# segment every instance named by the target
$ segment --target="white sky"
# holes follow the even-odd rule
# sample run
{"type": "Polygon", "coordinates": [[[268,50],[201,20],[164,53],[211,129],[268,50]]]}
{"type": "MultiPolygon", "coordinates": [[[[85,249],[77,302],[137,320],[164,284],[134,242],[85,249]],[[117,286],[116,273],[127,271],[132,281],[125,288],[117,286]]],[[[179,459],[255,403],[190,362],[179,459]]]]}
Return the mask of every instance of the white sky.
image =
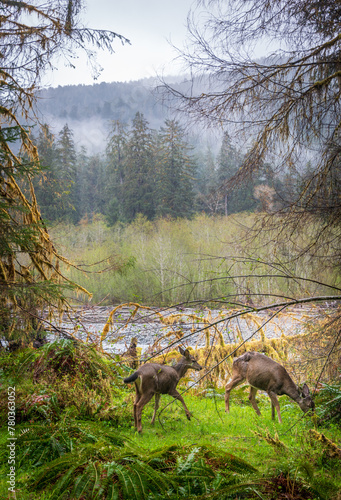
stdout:
{"type": "Polygon", "coordinates": [[[89,28],[106,29],[119,33],[129,39],[132,45],[122,45],[118,38],[114,46],[115,53],[111,55],[104,51],[98,51],[97,60],[103,68],[100,78],[94,81],[89,67],[86,63],[84,58],[76,58],[73,62],[77,69],[67,68],[63,62],[58,64],[58,69],[48,74],[44,80],[44,85],[53,86],[63,85],[90,84],[102,82],[124,81],[135,80],[160,74],[168,75],[179,74],[181,70],[179,64],[174,61],[176,54],[169,41],[176,46],[182,48],[186,38],[186,23],[187,15],[194,1],[189,0],[86,0],[86,9],[82,19],[89,28]]]}

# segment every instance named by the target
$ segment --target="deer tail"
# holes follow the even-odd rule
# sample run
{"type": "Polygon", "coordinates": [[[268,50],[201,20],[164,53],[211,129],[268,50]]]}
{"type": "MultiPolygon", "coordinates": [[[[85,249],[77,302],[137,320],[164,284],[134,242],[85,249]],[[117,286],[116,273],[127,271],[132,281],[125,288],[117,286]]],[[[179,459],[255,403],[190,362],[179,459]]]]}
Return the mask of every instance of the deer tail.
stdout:
{"type": "Polygon", "coordinates": [[[133,382],[138,378],[139,374],[136,372],[133,373],[133,374],[123,380],[124,383],[129,383],[133,382]]]}

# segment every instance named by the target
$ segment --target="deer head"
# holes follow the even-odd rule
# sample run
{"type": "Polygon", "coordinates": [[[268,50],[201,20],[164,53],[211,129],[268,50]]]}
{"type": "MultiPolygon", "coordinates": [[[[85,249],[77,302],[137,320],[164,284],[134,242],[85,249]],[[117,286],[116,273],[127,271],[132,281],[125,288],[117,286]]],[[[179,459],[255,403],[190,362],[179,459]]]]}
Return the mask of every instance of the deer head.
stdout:
{"type": "Polygon", "coordinates": [[[304,384],[301,389],[299,386],[298,389],[301,399],[297,401],[299,405],[303,412],[314,411],[315,405],[315,404],[310,393],[310,391],[307,385],[308,384],[304,384]]]}

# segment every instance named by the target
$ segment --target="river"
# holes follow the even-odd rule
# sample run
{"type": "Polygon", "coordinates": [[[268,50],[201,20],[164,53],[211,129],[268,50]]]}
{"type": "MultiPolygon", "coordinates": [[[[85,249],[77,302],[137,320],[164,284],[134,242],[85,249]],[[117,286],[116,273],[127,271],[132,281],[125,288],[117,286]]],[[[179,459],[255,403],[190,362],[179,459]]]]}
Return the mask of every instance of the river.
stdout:
{"type": "Polygon", "coordinates": [[[165,347],[173,342],[178,338],[182,337],[182,344],[194,347],[199,347],[216,342],[220,336],[227,343],[249,338],[255,333],[254,338],[260,338],[262,334],[267,338],[274,338],[283,335],[295,335],[305,332],[307,325],[314,323],[318,317],[325,313],[321,307],[297,307],[289,311],[276,313],[276,309],[256,313],[251,311],[242,316],[230,318],[235,311],[227,310],[185,309],[167,308],[169,309],[135,307],[135,305],[125,305],[118,307],[112,315],[112,321],[106,326],[110,314],[113,310],[114,306],[93,306],[79,307],[70,317],[64,316],[63,320],[59,327],[81,339],[87,339],[91,342],[99,343],[105,327],[108,331],[103,340],[103,349],[112,353],[121,353],[127,349],[133,336],[137,338],[137,342],[143,353],[157,347],[165,347]],[[208,328],[209,324],[217,324],[208,328]]]}

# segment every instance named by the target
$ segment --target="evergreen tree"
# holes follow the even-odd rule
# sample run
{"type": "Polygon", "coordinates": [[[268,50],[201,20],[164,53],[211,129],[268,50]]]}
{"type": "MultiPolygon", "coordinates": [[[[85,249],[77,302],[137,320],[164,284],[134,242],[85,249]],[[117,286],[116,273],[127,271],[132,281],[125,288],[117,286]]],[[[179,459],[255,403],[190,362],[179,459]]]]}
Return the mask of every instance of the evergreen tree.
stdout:
{"type": "Polygon", "coordinates": [[[119,121],[113,121],[111,131],[109,135],[109,139],[106,150],[106,173],[105,196],[106,203],[105,212],[108,223],[113,224],[118,220],[123,220],[124,196],[125,163],[126,161],[128,136],[127,125],[122,123],[119,121]]]}
{"type": "Polygon", "coordinates": [[[42,170],[40,175],[35,177],[33,182],[36,196],[41,212],[43,219],[49,221],[53,221],[57,220],[60,207],[59,198],[58,180],[56,173],[56,148],[55,137],[52,133],[48,125],[43,124],[35,141],[38,150],[40,166],[42,170]]]}
{"type": "Polygon", "coordinates": [[[67,219],[75,221],[76,217],[76,213],[73,203],[75,199],[76,163],[76,153],[72,130],[71,130],[66,123],[63,128],[59,133],[56,150],[57,172],[57,176],[59,183],[60,209],[59,218],[67,219]]]}
{"type": "Polygon", "coordinates": [[[73,189],[73,196],[75,197],[74,206],[74,214],[77,222],[84,218],[92,219],[95,214],[105,214],[106,198],[105,200],[106,175],[105,162],[100,154],[88,156],[85,148],[83,147],[77,156],[76,167],[76,180],[73,189]]]}
{"type": "Polygon", "coordinates": [[[42,175],[34,180],[34,186],[36,190],[36,196],[42,213],[42,217],[51,223],[63,219],[68,219],[74,222],[78,219],[73,205],[76,200],[75,182],[76,180],[76,153],[72,132],[66,124],[58,135],[57,142],[48,125],[44,124],[40,129],[36,142],[41,166],[43,170],[42,175]]]}
{"type": "Polygon", "coordinates": [[[161,216],[182,217],[188,217],[194,213],[194,201],[195,197],[194,193],[193,184],[196,165],[193,159],[189,154],[190,147],[184,139],[185,134],[184,130],[176,120],[166,120],[165,127],[162,127],[159,136],[158,161],[157,203],[157,214],[161,216]]]}
{"type": "Polygon", "coordinates": [[[88,170],[88,165],[89,159],[86,148],[82,146],[80,151],[77,155],[76,166],[76,179],[74,189],[74,205],[76,213],[76,218],[78,223],[88,212],[88,170]]]}
{"type": "Polygon", "coordinates": [[[87,182],[86,186],[87,200],[87,213],[92,217],[96,214],[105,214],[105,165],[102,157],[99,153],[91,156],[88,160],[87,167],[87,182]]]}
{"type": "Polygon", "coordinates": [[[200,155],[199,159],[196,179],[197,201],[197,210],[204,211],[213,214],[219,212],[221,197],[217,189],[218,184],[217,159],[209,145],[204,153],[200,155]]]}
{"type": "Polygon", "coordinates": [[[125,165],[125,173],[122,187],[124,191],[123,210],[123,216],[125,220],[131,221],[139,214],[145,215],[148,219],[152,219],[155,214],[154,191],[155,174],[154,161],[153,136],[147,122],[142,114],[138,112],[135,116],[127,145],[127,151],[125,165]]]}
{"type": "Polygon", "coordinates": [[[219,191],[221,199],[221,210],[226,216],[230,213],[238,212],[246,209],[252,196],[252,187],[248,186],[247,189],[243,185],[242,192],[240,189],[232,191],[232,190],[225,187],[226,181],[230,180],[237,172],[241,164],[241,156],[232,143],[229,135],[227,131],[225,131],[223,137],[222,143],[218,157],[218,170],[217,174],[219,186],[219,191]]]}

